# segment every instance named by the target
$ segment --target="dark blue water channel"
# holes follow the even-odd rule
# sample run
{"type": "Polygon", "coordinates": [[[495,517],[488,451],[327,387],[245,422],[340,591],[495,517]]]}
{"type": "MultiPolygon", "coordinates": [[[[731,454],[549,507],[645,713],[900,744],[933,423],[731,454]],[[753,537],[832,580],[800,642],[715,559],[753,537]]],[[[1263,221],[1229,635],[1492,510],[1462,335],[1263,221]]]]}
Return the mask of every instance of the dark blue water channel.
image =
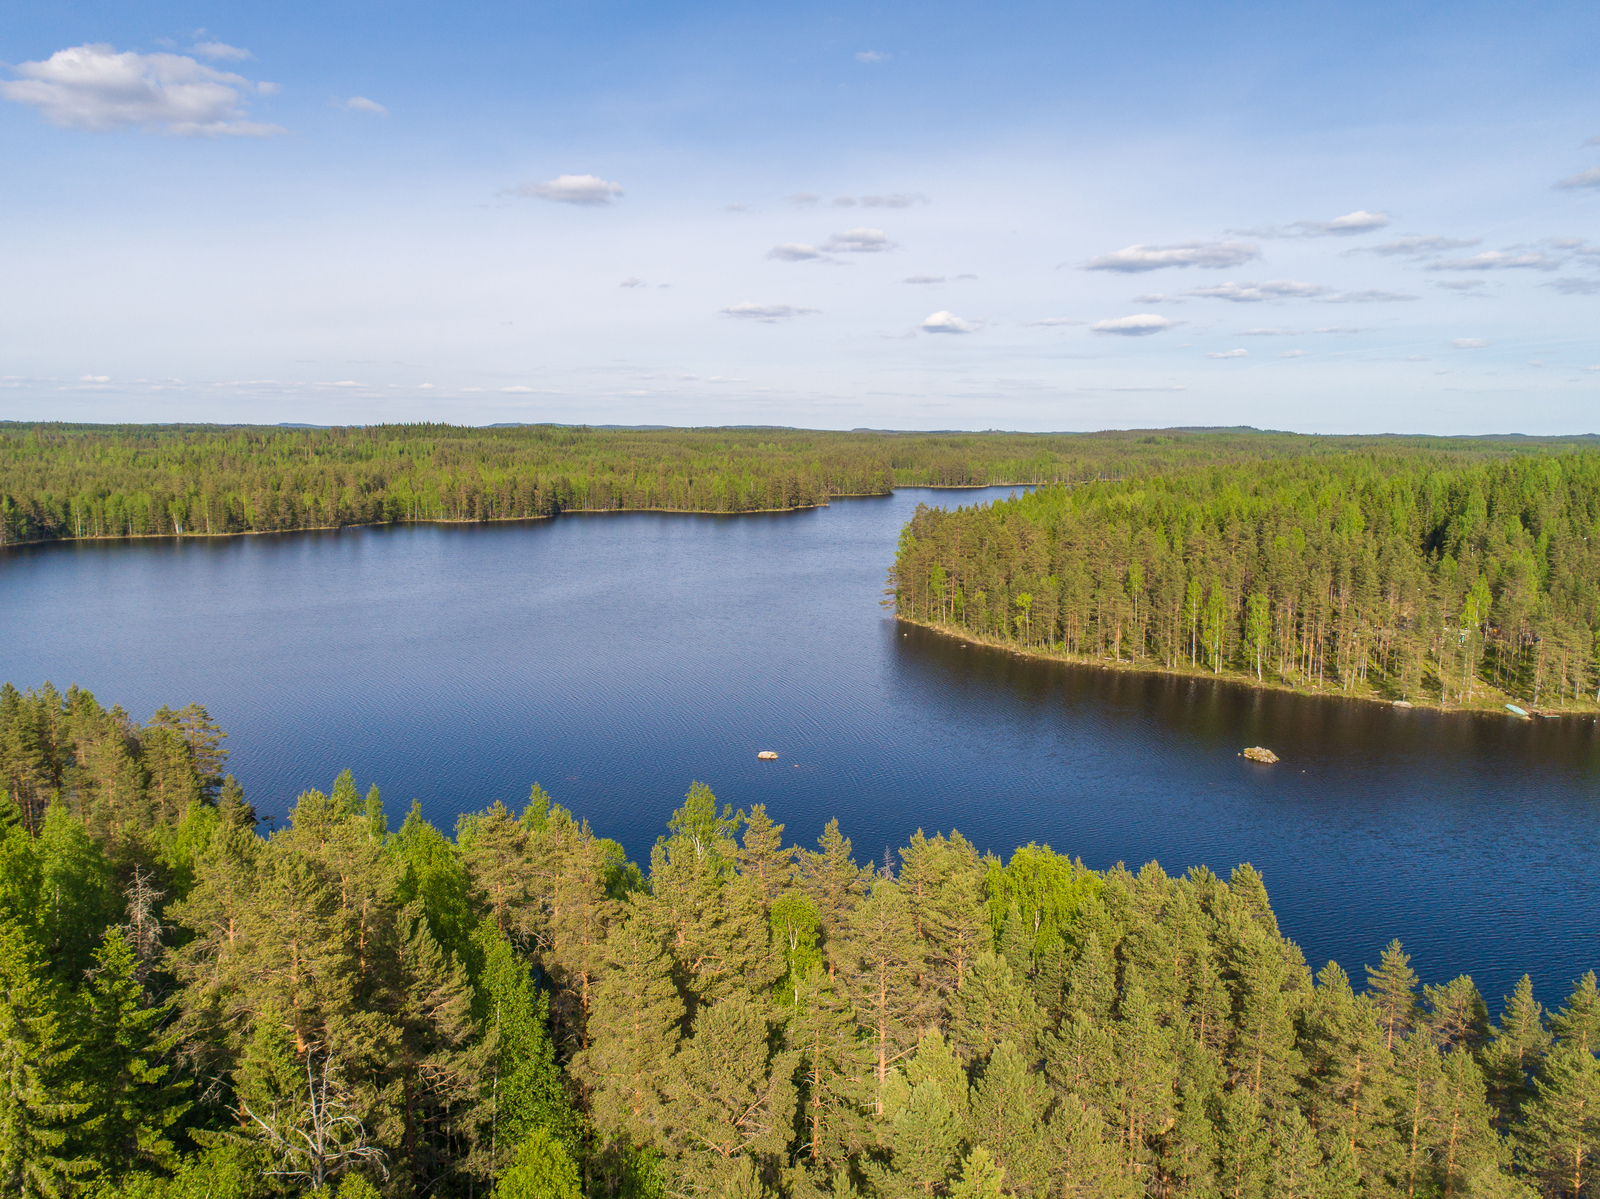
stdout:
{"type": "Polygon", "coordinates": [[[1391,936],[1403,938],[1425,980],[1470,971],[1494,1006],[1526,969],[1546,1000],[1560,1000],[1574,976],[1600,964],[1600,738],[1593,720],[1514,721],[1291,696],[1230,685],[1030,661],[896,624],[879,605],[897,534],[918,501],[968,503],[997,494],[903,490],[891,498],[843,500],[813,512],[735,517],[628,514],[485,526],[421,526],[262,537],[25,548],[0,555],[0,677],[22,686],[81,684],[143,719],[161,703],[203,702],[229,733],[230,766],[262,812],[281,816],[296,794],[351,766],[361,787],[378,782],[395,823],[415,796],[438,826],[498,798],[520,806],[534,780],[641,860],[693,779],[739,807],[761,802],[805,845],[837,814],[861,858],[880,858],[915,830],[955,829],[997,853],[1036,839],[1098,867],[1157,859],[1172,873],[1202,862],[1223,875],[1246,859],[1264,873],[1282,924],[1315,965],[1335,957],[1358,978],[1391,936]],[[1274,746],[1283,761],[1261,768],[1237,756],[1249,744],[1274,746]]]}

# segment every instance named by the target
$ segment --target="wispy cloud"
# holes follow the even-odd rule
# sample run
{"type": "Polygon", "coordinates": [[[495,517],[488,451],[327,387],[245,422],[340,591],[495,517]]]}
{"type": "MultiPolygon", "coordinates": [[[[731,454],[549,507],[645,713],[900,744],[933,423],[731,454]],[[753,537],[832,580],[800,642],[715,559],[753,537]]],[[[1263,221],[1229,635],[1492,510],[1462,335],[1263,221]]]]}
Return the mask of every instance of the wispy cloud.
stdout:
{"type": "Polygon", "coordinates": [[[874,50],[857,52],[854,56],[857,61],[866,64],[873,64],[887,61],[890,56],[885,53],[874,50]]]}
{"type": "Polygon", "coordinates": [[[1554,183],[1552,188],[1565,190],[1600,187],[1600,167],[1593,167],[1554,183]]]}
{"type": "Polygon", "coordinates": [[[843,207],[853,207],[857,205],[870,208],[904,209],[917,204],[925,204],[929,202],[928,197],[920,193],[896,193],[887,195],[866,195],[858,197],[843,195],[834,197],[832,204],[843,207]]]}
{"type": "Polygon", "coordinates": [[[816,205],[820,198],[817,194],[809,192],[797,192],[787,197],[791,202],[797,205],[804,206],[816,205]]]}
{"type": "Polygon", "coordinates": [[[1415,295],[1378,289],[1369,289],[1356,291],[1340,292],[1320,297],[1319,302],[1332,303],[1360,303],[1413,301],[1420,298],[1415,295]]]}
{"type": "Polygon", "coordinates": [[[219,71],[182,54],[118,52],[109,44],[87,44],[55,52],[47,61],[22,63],[12,69],[19,79],[0,82],[0,98],[35,108],[51,123],[66,128],[97,131],[137,128],[178,136],[269,136],[286,132],[281,126],[248,120],[241,103],[241,92],[272,94],[276,85],[252,82],[236,74],[219,71]]]}
{"type": "Polygon", "coordinates": [[[859,227],[835,234],[820,248],[829,252],[866,253],[880,252],[896,248],[883,231],[871,228],[859,227]]]}
{"type": "Polygon", "coordinates": [[[924,275],[912,275],[901,280],[904,284],[927,285],[940,284],[946,282],[946,276],[924,275]]]}
{"type": "Polygon", "coordinates": [[[1082,320],[1060,317],[1049,317],[1023,323],[1025,327],[1059,327],[1080,326],[1086,323],[1082,320]]]}
{"type": "Polygon", "coordinates": [[[797,262],[825,259],[827,256],[824,251],[815,246],[801,243],[784,243],[770,249],[765,257],[778,261],[797,262]]]}
{"type": "Polygon", "coordinates": [[[1491,344],[1488,340],[1480,338],[1459,338],[1451,340],[1451,345],[1457,350],[1468,350],[1485,348],[1491,344]]]}
{"type": "Polygon", "coordinates": [[[254,59],[253,55],[249,50],[237,47],[218,41],[204,41],[191,46],[191,52],[212,61],[244,61],[254,59]]]}
{"type": "Polygon", "coordinates": [[[1537,251],[1488,251],[1465,258],[1441,260],[1429,263],[1425,269],[1432,271],[1483,271],[1507,269],[1533,269],[1551,271],[1558,269],[1562,264],[1561,260],[1537,251]]]}
{"type": "Polygon", "coordinates": [[[980,327],[977,323],[970,322],[948,311],[942,310],[931,314],[921,323],[920,328],[925,332],[943,334],[963,334],[975,332],[980,327]]]}
{"type": "Polygon", "coordinates": [[[1565,277],[1556,279],[1546,285],[1562,294],[1571,295],[1589,295],[1600,294],[1600,281],[1586,278],[1565,277]]]}
{"type": "Polygon", "coordinates": [[[1090,332],[1097,334],[1124,336],[1142,336],[1158,333],[1174,327],[1174,322],[1162,315],[1146,313],[1098,321],[1090,326],[1090,332]]]}
{"type": "Polygon", "coordinates": [[[1347,252],[1352,254],[1367,253],[1387,256],[1424,257],[1452,250],[1466,248],[1480,244],[1481,239],[1459,239],[1430,235],[1410,235],[1396,240],[1354,249],[1347,252]]]}
{"type": "Polygon", "coordinates": [[[818,313],[817,309],[795,306],[787,304],[763,304],[749,301],[721,308],[721,313],[737,319],[772,323],[798,316],[818,313]]]}
{"type": "Polygon", "coordinates": [[[1292,349],[1281,352],[1278,356],[1281,359],[1290,359],[1304,357],[1309,355],[1309,351],[1301,349],[1292,349]]]}
{"type": "Polygon", "coordinates": [[[1347,236],[1369,233],[1388,226],[1391,221],[1386,213],[1358,210],[1326,221],[1304,220],[1293,222],[1286,226],[1261,228],[1235,231],[1245,236],[1273,238],[1347,236]]]}
{"type": "Polygon", "coordinates": [[[592,174],[577,175],[561,175],[545,182],[525,184],[517,189],[519,194],[572,205],[591,207],[608,206],[617,198],[625,194],[621,184],[604,180],[592,174]]]}
{"type": "Polygon", "coordinates": [[[622,280],[619,285],[621,288],[632,289],[646,286],[646,282],[639,278],[630,276],[622,280]]]}
{"type": "Polygon", "coordinates": [[[1434,286],[1445,289],[1464,292],[1481,288],[1485,286],[1485,281],[1481,279],[1467,279],[1463,280],[1432,280],[1434,286]]]}
{"type": "Polygon", "coordinates": [[[366,99],[366,96],[350,96],[350,99],[334,99],[333,103],[344,109],[348,109],[352,112],[365,112],[376,117],[387,117],[390,111],[375,99],[366,99]]]}
{"type": "Polygon", "coordinates": [[[1091,258],[1083,265],[1083,269],[1135,273],[1173,267],[1193,267],[1222,268],[1236,266],[1260,257],[1259,247],[1241,242],[1222,241],[1210,243],[1194,242],[1165,245],[1136,244],[1115,252],[1091,258]]]}
{"type": "Polygon", "coordinates": [[[1210,352],[1205,355],[1210,359],[1234,359],[1248,357],[1250,352],[1242,347],[1225,351],[1210,352]]]}
{"type": "Polygon", "coordinates": [[[1265,282],[1225,283],[1211,287],[1196,289],[1183,293],[1188,296],[1219,299],[1234,302],[1258,302],[1275,299],[1312,298],[1328,295],[1334,290],[1326,286],[1290,280],[1270,280],[1265,282]]]}

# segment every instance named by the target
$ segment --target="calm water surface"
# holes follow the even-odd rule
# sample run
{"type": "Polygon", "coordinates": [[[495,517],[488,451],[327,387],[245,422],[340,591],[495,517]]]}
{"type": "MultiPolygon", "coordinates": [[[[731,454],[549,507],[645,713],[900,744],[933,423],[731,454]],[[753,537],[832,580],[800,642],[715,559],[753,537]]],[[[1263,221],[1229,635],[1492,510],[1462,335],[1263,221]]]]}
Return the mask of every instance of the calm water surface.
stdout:
{"type": "Polygon", "coordinates": [[[640,514],[473,527],[410,527],[203,541],[41,547],[0,554],[0,677],[22,686],[77,683],[143,718],[162,703],[203,702],[229,733],[230,765],[262,813],[282,815],[300,789],[328,786],[342,767],[380,786],[394,824],[415,796],[439,826],[499,798],[520,806],[534,780],[641,860],[693,779],[739,807],[761,802],[805,845],[837,814],[861,858],[879,857],[918,828],[960,831],[998,853],[1035,839],[1098,866],[1159,860],[1171,873],[1202,863],[1223,875],[1246,859],[1264,873],[1283,927],[1316,965],[1335,957],[1355,976],[1399,935],[1430,982],[1470,971],[1494,1006],[1527,969],[1546,1000],[1563,998],[1573,977],[1599,964],[1600,737],[1591,719],[1523,723],[1255,692],[1243,687],[1037,663],[897,625],[878,604],[898,531],[918,501],[967,503],[997,494],[905,490],[890,498],[845,500],[812,512],[728,518],[640,514]],[[1272,745],[1284,760],[1270,769],[1245,762],[1240,747],[1272,745]],[[783,754],[776,765],[755,760],[767,747],[783,754]]]}

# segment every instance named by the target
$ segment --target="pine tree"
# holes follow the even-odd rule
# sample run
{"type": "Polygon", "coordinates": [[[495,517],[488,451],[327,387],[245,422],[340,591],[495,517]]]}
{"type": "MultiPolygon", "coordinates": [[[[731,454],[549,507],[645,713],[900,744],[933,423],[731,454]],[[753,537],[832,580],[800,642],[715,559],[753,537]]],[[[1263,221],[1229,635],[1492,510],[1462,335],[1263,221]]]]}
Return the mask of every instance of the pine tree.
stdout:
{"type": "Polygon", "coordinates": [[[768,1001],[735,993],[701,1010],[694,1020],[694,1035],[682,1044],[667,1073],[666,1093],[669,1104],[668,1140],[678,1156],[677,1170],[687,1183],[715,1182],[737,1177],[744,1171],[740,1159],[749,1159],[759,1175],[775,1179],[786,1158],[796,1107],[793,1079],[799,1055],[790,1049],[774,1053],[770,1047],[771,1015],[768,1001]]]}
{"type": "Polygon", "coordinates": [[[1368,984],[1367,993],[1373,1000],[1378,1010],[1380,1025],[1384,1031],[1386,1048],[1391,1049],[1411,1031],[1415,1014],[1417,977],[1409,965],[1410,958],[1402,950],[1401,943],[1396,938],[1384,949],[1379,969],[1367,968],[1368,984]]]}
{"type": "Polygon", "coordinates": [[[1115,1093],[1123,1156],[1128,1175],[1146,1185],[1154,1178],[1156,1165],[1155,1138],[1166,1132],[1174,1122],[1176,1102],[1175,1091],[1177,1068],[1172,1030],[1160,1024],[1158,1014],[1149,1001],[1137,977],[1127,983],[1120,1002],[1120,1018],[1115,1027],[1115,1093]]]}
{"type": "Polygon", "coordinates": [[[751,880],[764,913],[792,884],[794,871],[793,850],[784,848],[781,841],[785,825],[773,823],[763,804],[752,805],[746,820],[742,844],[736,855],[739,872],[751,880]]]}
{"type": "Polygon", "coordinates": [[[1558,1038],[1554,1048],[1546,1053],[1535,1081],[1534,1092],[1524,1110],[1519,1157],[1524,1167],[1549,1194],[1570,1199],[1582,1199],[1592,1189],[1597,1147],[1600,1142],[1600,1063],[1594,1053],[1595,1034],[1592,1019],[1595,978],[1592,972],[1578,982],[1566,1006],[1550,1019],[1558,1038]]]}
{"type": "Polygon", "coordinates": [[[1426,1193],[1433,1189],[1431,1147],[1436,1137],[1442,1066],[1437,1048],[1429,1031],[1421,1028],[1410,1031],[1395,1047],[1396,1085],[1392,1100],[1401,1150],[1393,1183],[1410,1199],[1420,1190],[1426,1193]]]}
{"type": "Polygon", "coordinates": [[[650,909],[635,901],[627,918],[613,930],[606,943],[606,970],[598,986],[590,1021],[590,1047],[575,1057],[571,1068],[589,1092],[591,1117],[602,1138],[623,1137],[629,1145],[646,1146],[662,1144],[664,1122],[663,1097],[669,1061],[679,1042],[685,1007],[672,978],[672,960],[665,949],[663,932],[652,919],[650,909]]]}
{"type": "Polygon", "coordinates": [[[1477,1052],[1487,1040],[1489,1032],[1487,1008],[1469,976],[1462,975],[1443,986],[1425,985],[1423,989],[1427,1011],[1426,1022],[1441,1047],[1465,1048],[1477,1052]]]}
{"type": "Polygon", "coordinates": [[[963,984],[950,998],[950,1037],[965,1063],[985,1060],[1001,1040],[1008,1040],[1032,1053],[1039,1025],[1031,996],[1013,975],[1011,963],[990,949],[981,949],[972,960],[963,984]]]}
{"type": "Polygon", "coordinates": [[[82,1060],[90,1105],[87,1123],[97,1165],[114,1179],[137,1167],[174,1168],[178,1160],[169,1130],[192,1106],[186,1087],[173,1077],[171,1058],[180,1034],[164,1027],[171,1012],[171,1005],[143,1006],[143,988],[137,976],[139,961],[120,930],[111,929],[94,955],[95,966],[86,995],[86,1032],[82,1060]]]}
{"type": "Polygon", "coordinates": [[[1562,1043],[1592,1053],[1600,1052],[1600,992],[1594,971],[1590,971],[1577,981],[1572,992],[1563,1008],[1551,1014],[1550,1029],[1562,1043]]]}
{"type": "Polygon", "coordinates": [[[1530,977],[1524,973],[1511,996],[1506,997],[1500,1018],[1484,1054],[1484,1068],[1491,1101],[1496,1111],[1498,1124],[1503,1129],[1514,1123],[1532,1092],[1531,1080],[1552,1040],[1545,1025],[1542,1008],[1534,997],[1530,977]]]}
{"type": "Polygon", "coordinates": [[[998,1199],[1005,1194],[1028,1193],[1019,1189],[1014,1177],[1008,1184],[1008,1171],[992,1159],[988,1151],[981,1145],[976,1145],[967,1155],[961,1165],[960,1176],[950,1183],[949,1194],[952,1199],[998,1199]]]}
{"type": "Polygon", "coordinates": [[[1260,923],[1234,924],[1235,946],[1229,959],[1229,972],[1233,979],[1235,1036],[1228,1058],[1231,1085],[1244,1087],[1267,1108],[1275,1108],[1291,1092],[1300,1057],[1295,1048],[1294,1018],[1304,997],[1301,989],[1305,967],[1292,943],[1282,941],[1260,923]]]}
{"type": "Polygon", "coordinates": [[[1050,1166],[1051,1186],[1066,1199],[1132,1199],[1146,1192],[1122,1167],[1121,1156],[1112,1141],[1112,1135],[1100,1111],[1074,1092],[1067,1092],[1054,1109],[1047,1129],[1046,1142],[1050,1166]]]}
{"type": "MultiPolygon", "coordinates": [[[[886,1085],[891,1068],[917,1041],[912,1019],[916,1003],[915,972],[920,955],[905,897],[893,879],[878,878],[866,900],[848,914],[848,922],[838,940],[829,939],[829,958],[848,996],[873,1057],[873,1073],[879,1092],[886,1085]]],[[[883,1116],[882,1094],[873,1101],[876,1114],[883,1116]]]]}
{"type": "Polygon", "coordinates": [[[786,1044],[801,1057],[799,1104],[801,1132],[797,1149],[813,1169],[837,1169],[863,1140],[859,1110],[869,1091],[870,1063],[857,1036],[854,1015],[845,998],[818,961],[813,963],[792,985],[794,1000],[786,1028],[786,1044]]]}
{"type": "Polygon", "coordinates": [[[1394,1087],[1391,1052],[1387,1049],[1377,1007],[1369,996],[1356,996],[1343,969],[1331,961],[1318,975],[1317,986],[1303,1014],[1300,1042],[1304,1066],[1302,1089],[1306,1110],[1328,1156],[1346,1155],[1359,1181],[1370,1189],[1378,1186],[1394,1165],[1395,1139],[1387,1119],[1389,1098],[1394,1087]]]}
{"type": "Polygon", "coordinates": [[[1014,1194],[1044,1195],[1048,1182],[1048,1167],[1042,1133],[1049,1097],[1044,1078],[1030,1071],[1023,1056],[1010,1041],[1001,1041],[990,1056],[982,1076],[972,1089],[968,1126],[974,1146],[988,1148],[1014,1194]]]}
{"type": "Polygon", "coordinates": [[[829,940],[843,933],[848,917],[861,900],[872,877],[871,870],[857,867],[852,857],[850,840],[842,836],[837,819],[831,819],[818,840],[818,851],[803,851],[799,854],[798,867],[802,888],[812,897],[818,908],[824,939],[829,940]]]}
{"type": "Polygon", "coordinates": [[[1217,1177],[1220,1193],[1228,1199],[1262,1199],[1271,1175],[1272,1146],[1262,1104],[1246,1086],[1238,1086],[1224,1093],[1219,1108],[1219,1151],[1217,1177]]]}

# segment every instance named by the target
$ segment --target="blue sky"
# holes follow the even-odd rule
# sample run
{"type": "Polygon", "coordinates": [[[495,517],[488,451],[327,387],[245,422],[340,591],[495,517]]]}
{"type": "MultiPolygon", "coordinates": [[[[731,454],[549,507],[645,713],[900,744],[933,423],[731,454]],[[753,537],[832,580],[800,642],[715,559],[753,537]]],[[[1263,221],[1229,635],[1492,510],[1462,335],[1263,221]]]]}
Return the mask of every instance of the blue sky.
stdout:
{"type": "Polygon", "coordinates": [[[1234,424],[1327,431],[1584,433],[1600,423],[1600,106],[1592,57],[1600,16],[1594,5],[1212,5],[290,5],[9,5],[0,28],[0,418],[359,422],[414,420],[1048,429],[1234,424]]]}

